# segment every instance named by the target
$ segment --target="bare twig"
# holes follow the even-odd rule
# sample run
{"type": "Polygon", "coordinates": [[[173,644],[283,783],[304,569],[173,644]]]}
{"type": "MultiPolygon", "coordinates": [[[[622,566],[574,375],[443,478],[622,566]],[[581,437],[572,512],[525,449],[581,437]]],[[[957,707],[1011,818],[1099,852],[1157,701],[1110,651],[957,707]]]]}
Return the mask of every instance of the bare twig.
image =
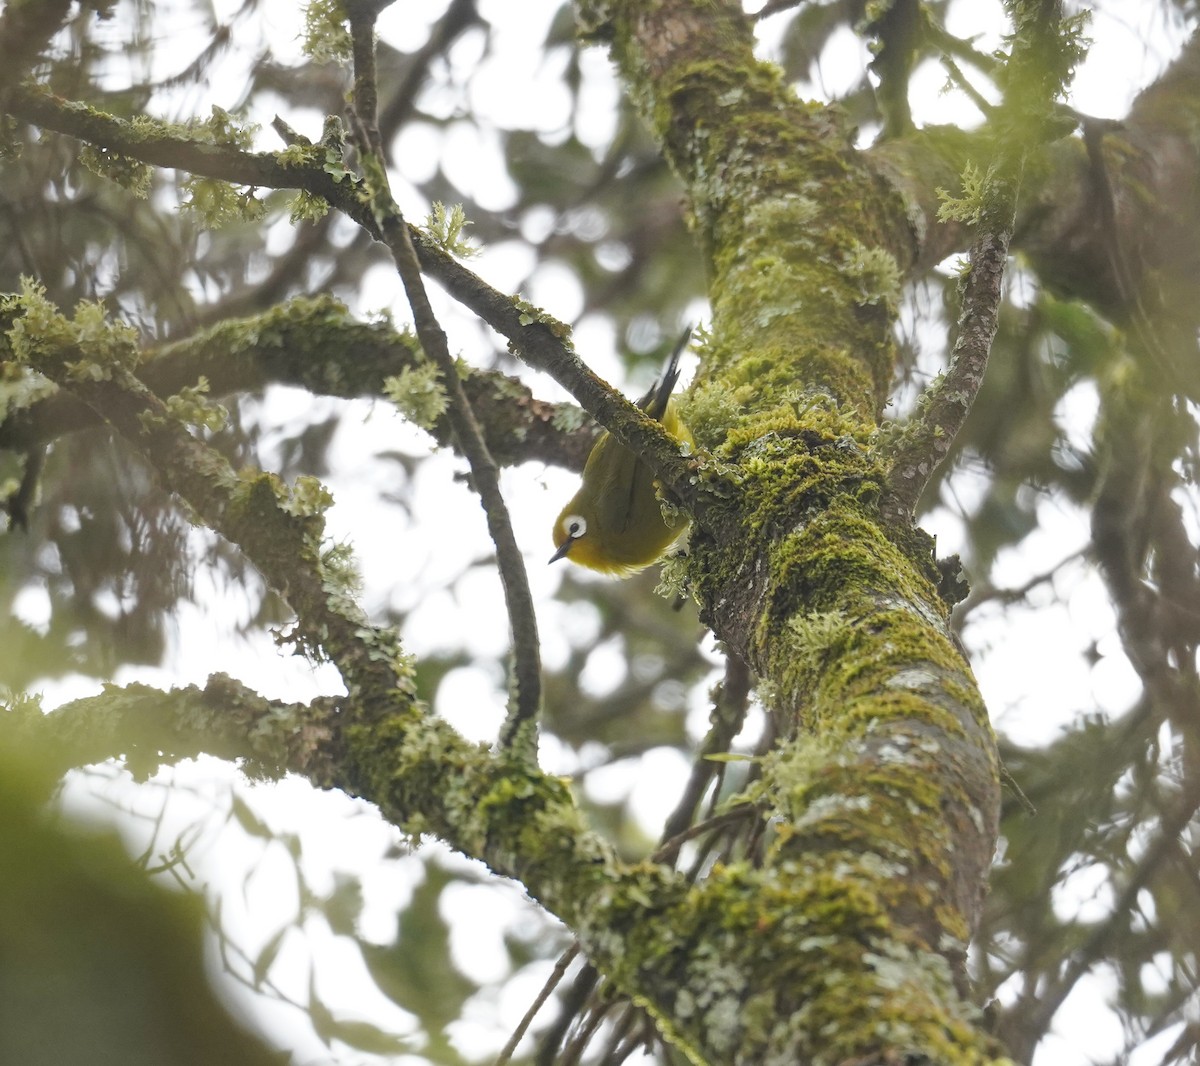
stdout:
{"type": "Polygon", "coordinates": [[[550,976],[514,1030],[509,1040],[496,1059],[494,1066],[504,1066],[511,1061],[512,1056],[532,1021],[544,1004],[554,989],[561,981],[570,965],[581,951],[577,942],[567,948],[560,956],[550,976]]]}
{"type": "Polygon", "coordinates": [[[672,848],[666,847],[687,830],[708,785],[721,765],[708,757],[726,752],[744,721],[750,685],[750,671],[744,661],[731,651],[727,658],[724,678],[714,698],[709,731],[695,758],[690,776],[676,807],[665,823],[656,857],[660,861],[673,863],[678,853],[678,843],[672,848]]]}
{"type": "Polygon", "coordinates": [[[571,983],[564,1000],[562,1012],[542,1037],[535,1059],[537,1066],[559,1066],[558,1049],[566,1044],[566,1035],[575,1019],[580,1016],[600,977],[599,973],[591,963],[587,961],[571,983]]]}
{"type": "Polygon", "coordinates": [[[950,78],[957,86],[971,101],[981,113],[985,117],[989,118],[995,115],[997,108],[988,101],[970,82],[963,73],[956,61],[944,53],[940,59],[950,78]]]}
{"type": "Polygon", "coordinates": [[[1071,552],[1048,568],[1033,575],[1020,585],[1012,587],[1000,587],[988,584],[976,584],[956,615],[956,620],[960,626],[970,612],[984,604],[995,601],[1007,606],[1024,600],[1035,589],[1044,584],[1052,583],[1062,569],[1072,563],[1080,561],[1086,554],[1086,549],[1080,548],[1071,552]]]}
{"type": "Polygon", "coordinates": [[[1166,860],[1173,854],[1183,854],[1184,848],[1180,838],[1200,807],[1200,783],[1193,782],[1190,788],[1180,795],[1172,810],[1163,815],[1158,834],[1147,847],[1117,899],[1113,902],[1109,918],[1095,927],[1068,959],[1061,975],[1048,987],[1039,986],[1036,998],[1025,1004],[1036,1020],[1025,1019],[1023,1023],[1034,1032],[1045,1032],[1054,1015],[1081,978],[1109,951],[1112,944],[1121,934],[1128,916],[1135,906],[1138,896],[1166,860]]]}
{"type": "Polygon", "coordinates": [[[532,730],[541,702],[540,646],[532,597],[525,568],[499,484],[498,470],[464,391],[444,333],[429,301],[421,275],[421,266],[408,228],[389,188],[376,114],[377,99],[374,26],[379,4],[364,0],[348,4],[354,55],[354,112],[373,213],[384,241],[391,252],[413,313],[416,330],[424,351],[438,367],[449,401],[448,413],[456,439],[471,468],[473,484],[483,503],[490,535],[495,545],[513,640],[513,700],[501,733],[501,743],[509,748],[520,742],[523,755],[536,760],[536,738],[532,730]]]}

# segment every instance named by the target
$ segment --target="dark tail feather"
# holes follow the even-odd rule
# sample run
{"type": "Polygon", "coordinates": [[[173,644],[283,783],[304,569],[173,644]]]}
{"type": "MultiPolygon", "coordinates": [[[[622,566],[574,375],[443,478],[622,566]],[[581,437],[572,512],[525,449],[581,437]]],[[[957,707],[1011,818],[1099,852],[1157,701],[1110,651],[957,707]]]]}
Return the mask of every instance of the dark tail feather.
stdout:
{"type": "Polygon", "coordinates": [[[689,325],[680,336],[667,362],[661,378],[654,385],[640,404],[650,417],[660,420],[665,411],[680,374],[680,359],[690,340],[693,328],[689,325]]]}

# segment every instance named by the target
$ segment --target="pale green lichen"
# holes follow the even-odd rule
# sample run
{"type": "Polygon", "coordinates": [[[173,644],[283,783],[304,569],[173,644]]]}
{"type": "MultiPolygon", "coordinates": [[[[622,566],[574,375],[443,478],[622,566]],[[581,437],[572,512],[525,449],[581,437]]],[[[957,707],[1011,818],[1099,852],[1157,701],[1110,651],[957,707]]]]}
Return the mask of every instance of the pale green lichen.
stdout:
{"type": "Polygon", "coordinates": [[[63,359],[70,378],[81,381],[109,379],[115,369],[130,369],[137,365],[140,355],[137,333],[134,327],[108,319],[103,305],[96,301],[80,301],[70,320],[46,297],[44,287],[32,279],[22,277],[20,294],[10,295],[0,300],[0,315],[12,322],[5,336],[11,359],[19,365],[35,366],[44,358],[63,359]]]}
{"type": "Polygon", "coordinates": [[[0,311],[6,320],[12,320],[5,336],[10,359],[19,365],[32,365],[41,351],[71,347],[75,339],[75,334],[70,324],[54,304],[46,298],[44,286],[32,279],[23,275],[20,280],[20,294],[7,294],[0,305],[0,311]]]}
{"type": "Polygon", "coordinates": [[[192,215],[203,228],[218,229],[236,222],[256,222],[265,217],[266,207],[250,189],[245,189],[217,179],[189,176],[182,180],[181,187],[184,197],[181,203],[181,209],[192,215]]]}
{"type": "Polygon", "coordinates": [[[298,142],[289,145],[276,153],[275,158],[281,165],[306,169],[316,165],[324,160],[325,150],[323,146],[302,142],[298,142]]]}
{"type": "Polygon", "coordinates": [[[853,238],[843,258],[843,272],[848,281],[858,281],[861,293],[860,304],[882,304],[890,310],[897,306],[902,289],[904,278],[895,257],[883,247],[870,247],[853,238]]]}
{"type": "Polygon", "coordinates": [[[317,222],[331,210],[329,204],[324,198],[301,189],[289,202],[289,221],[294,224],[304,221],[317,222]]]}
{"type": "Polygon", "coordinates": [[[969,226],[978,226],[990,211],[994,190],[994,180],[996,176],[996,169],[993,163],[984,172],[972,162],[967,162],[961,177],[962,195],[956,197],[943,188],[937,188],[936,193],[942,203],[938,211],[938,220],[943,223],[956,222],[969,226]]]}
{"type": "Polygon", "coordinates": [[[405,416],[423,429],[431,430],[436,422],[446,411],[449,401],[446,389],[442,382],[436,365],[431,362],[423,362],[415,366],[404,368],[399,374],[387,378],[384,383],[384,393],[405,416]]]}
{"type": "Polygon", "coordinates": [[[794,615],[787,620],[783,633],[795,660],[796,670],[817,671],[823,663],[843,650],[845,640],[854,630],[853,624],[841,609],[794,615]]]}
{"type": "Polygon", "coordinates": [[[798,192],[789,192],[752,204],[746,214],[746,228],[766,233],[789,246],[812,243],[811,227],[820,214],[820,205],[817,199],[798,192]]]}
{"type": "Polygon", "coordinates": [[[291,489],[281,498],[280,507],[284,512],[297,516],[315,516],[323,514],[333,503],[333,496],[318,478],[308,475],[299,475],[291,489]]]}
{"type": "Polygon", "coordinates": [[[565,434],[573,433],[588,423],[590,416],[581,408],[566,403],[557,405],[551,417],[551,423],[554,428],[565,434]]]}
{"type": "Polygon", "coordinates": [[[687,555],[683,552],[677,552],[666,557],[662,562],[659,582],[653,592],[673,602],[689,598],[688,572],[687,555]]]}
{"type": "Polygon", "coordinates": [[[535,324],[542,324],[571,351],[575,350],[571,341],[571,329],[569,325],[555,318],[543,309],[538,307],[518,296],[512,296],[512,302],[515,308],[520,312],[519,321],[522,326],[529,326],[535,324]]]}
{"type": "Polygon", "coordinates": [[[154,170],[150,165],[102,146],[84,145],[81,149],[78,157],[81,164],[93,173],[115,183],[141,199],[147,198],[150,192],[154,170]]]}
{"type": "Polygon", "coordinates": [[[353,186],[360,182],[359,176],[349,168],[340,152],[330,149],[327,153],[322,169],[333,178],[336,183],[347,182],[353,186]]]}
{"type": "Polygon", "coordinates": [[[170,415],[185,424],[201,426],[213,433],[225,428],[228,418],[228,410],[222,405],[208,400],[209,383],[205,377],[201,376],[195,385],[182,388],[179,392],[166,398],[165,404],[170,415]]]}
{"type": "Polygon", "coordinates": [[[304,53],[318,63],[349,63],[352,56],[352,40],[347,23],[347,15],[340,0],[309,0],[304,12],[305,25],[301,37],[301,46],[304,53]]]}
{"type": "Polygon", "coordinates": [[[480,253],[480,249],[465,236],[465,227],[471,225],[460,202],[448,207],[439,201],[434,201],[424,223],[423,230],[433,243],[448,253],[462,259],[474,257],[480,253]]]}
{"type": "Polygon", "coordinates": [[[699,382],[677,399],[681,419],[691,432],[698,448],[721,455],[720,446],[726,438],[728,429],[737,422],[745,406],[755,398],[755,390],[748,384],[732,388],[722,380],[713,379],[699,382]]]}
{"type": "MultiPolygon", "coordinates": [[[[358,568],[352,545],[347,542],[341,542],[327,546],[320,556],[321,569],[326,590],[336,588],[356,598],[361,593],[363,586],[362,576],[358,568]]],[[[355,617],[361,616],[356,604],[355,617]]]]}
{"type": "Polygon", "coordinates": [[[212,105],[210,115],[206,120],[190,122],[187,126],[192,138],[203,142],[230,146],[245,150],[251,149],[254,138],[260,128],[257,123],[246,123],[235,118],[232,114],[216,105],[212,105]]]}

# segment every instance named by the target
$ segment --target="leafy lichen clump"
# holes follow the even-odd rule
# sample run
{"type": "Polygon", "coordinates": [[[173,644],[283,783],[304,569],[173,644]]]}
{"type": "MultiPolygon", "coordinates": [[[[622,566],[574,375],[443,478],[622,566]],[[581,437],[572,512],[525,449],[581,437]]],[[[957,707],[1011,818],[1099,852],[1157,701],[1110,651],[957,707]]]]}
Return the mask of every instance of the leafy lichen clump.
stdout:
{"type": "Polygon", "coordinates": [[[21,292],[0,298],[0,325],[7,324],[4,343],[8,358],[18,365],[37,368],[45,360],[63,364],[70,379],[77,380],[107,380],[117,370],[129,370],[136,366],[140,357],[137,333],[134,327],[109,319],[101,302],[81,300],[70,320],[46,297],[44,287],[32,279],[22,277],[21,292]]]}
{"type": "Polygon", "coordinates": [[[420,427],[429,430],[446,411],[449,400],[437,367],[431,362],[423,362],[415,367],[406,367],[397,375],[388,378],[384,384],[384,392],[403,414],[420,427]]]}
{"type": "Polygon", "coordinates": [[[305,8],[305,26],[302,38],[302,48],[305,54],[320,63],[348,63],[352,55],[352,41],[347,22],[347,15],[341,0],[309,0],[305,8]]]}
{"type": "Polygon", "coordinates": [[[182,181],[181,186],[184,196],[181,206],[184,211],[192,215],[203,228],[218,229],[239,222],[256,222],[265,218],[266,206],[252,191],[215,179],[196,177],[188,177],[182,181]]]}
{"type": "Polygon", "coordinates": [[[448,208],[441,201],[434,201],[425,221],[424,231],[434,243],[448,253],[461,258],[470,258],[479,254],[480,249],[465,236],[465,228],[471,224],[467,219],[462,205],[455,203],[448,208]]]}

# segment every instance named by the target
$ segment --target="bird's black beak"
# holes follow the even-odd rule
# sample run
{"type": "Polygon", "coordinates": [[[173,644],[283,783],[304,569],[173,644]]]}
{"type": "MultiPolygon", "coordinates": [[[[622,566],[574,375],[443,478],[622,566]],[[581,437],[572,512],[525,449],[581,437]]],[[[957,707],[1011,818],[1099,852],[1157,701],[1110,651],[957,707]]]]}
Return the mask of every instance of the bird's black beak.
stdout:
{"type": "Polygon", "coordinates": [[[551,564],[566,557],[575,542],[575,538],[568,538],[560,545],[548,561],[551,564]]]}

